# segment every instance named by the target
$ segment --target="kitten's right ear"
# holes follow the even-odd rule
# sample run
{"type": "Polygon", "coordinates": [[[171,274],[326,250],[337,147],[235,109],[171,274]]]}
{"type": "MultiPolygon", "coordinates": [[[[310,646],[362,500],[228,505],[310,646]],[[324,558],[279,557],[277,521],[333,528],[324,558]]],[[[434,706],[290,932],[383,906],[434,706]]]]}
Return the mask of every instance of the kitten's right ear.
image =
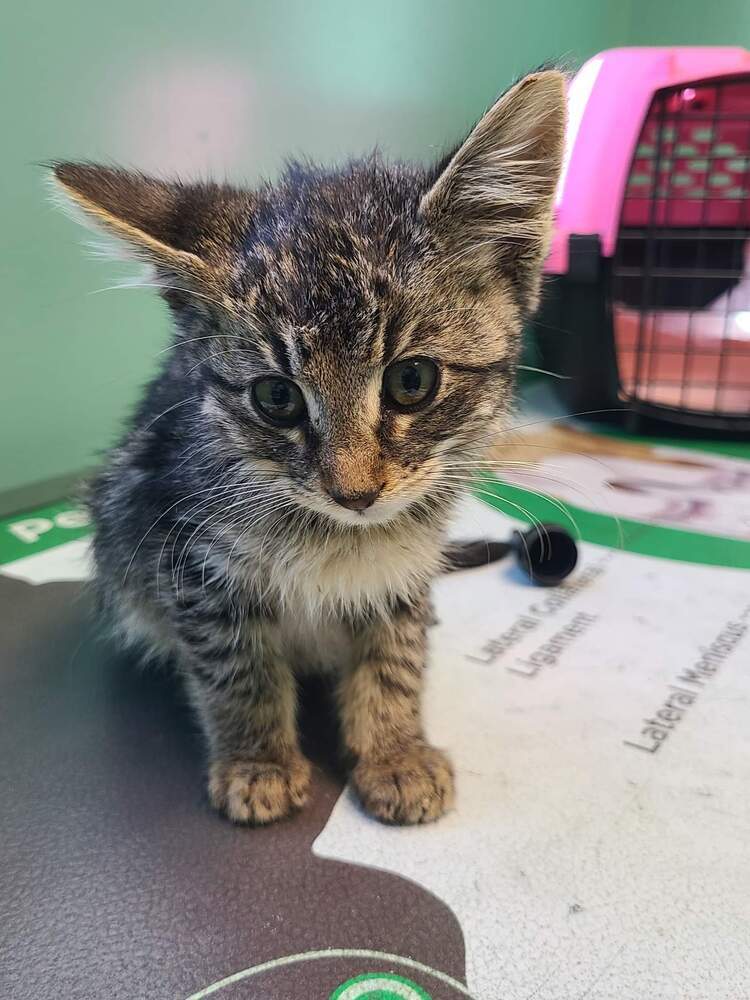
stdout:
{"type": "Polygon", "coordinates": [[[552,217],[552,201],[561,166],[565,124],[565,77],[560,71],[548,70],[527,76],[505,93],[485,114],[461,146],[442,167],[420,202],[420,213],[440,235],[451,262],[459,263],[477,281],[502,270],[522,285],[532,305],[538,283],[537,275],[548,243],[552,217]]]}
{"type": "Polygon", "coordinates": [[[66,212],[88,227],[115,238],[129,250],[130,254],[193,283],[214,285],[221,284],[221,274],[230,266],[229,250],[246,230],[251,214],[251,195],[225,185],[160,180],[138,172],[91,164],[60,162],[52,165],[52,176],[56,200],[66,212]]]}

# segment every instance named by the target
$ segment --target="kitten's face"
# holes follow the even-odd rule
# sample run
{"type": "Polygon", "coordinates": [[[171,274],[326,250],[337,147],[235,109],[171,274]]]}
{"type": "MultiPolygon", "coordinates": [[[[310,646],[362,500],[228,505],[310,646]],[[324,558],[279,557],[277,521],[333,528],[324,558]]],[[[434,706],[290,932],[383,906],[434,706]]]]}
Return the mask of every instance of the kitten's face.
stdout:
{"type": "Polygon", "coordinates": [[[563,78],[550,71],[527,78],[501,98],[453,155],[430,170],[385,165],[374,158],[333,173],[292,167],[277,186],[249,193],[225,186],[170,183],[107,168],[61,164],[54,171],[66,195],[91,221],[126,241],[155,265],[184,342],[176,352],[172,375],[185,380],[185,398],[200,389],[202,418],[218,433],[223,458],[239,458],[250,480],[267,482],[269,494],[325,516],[338,524],[363,528],[395,519],[406,510],[453,495],[468,477],[468,463],[494,435],[509,407],[522,322],[536,304],[541,266],[549,235],[552,196],[560,166],[564,119],[563,78]]]}
{"type": "MultiPolygon", "coordinates": [[[[303,507],[326,515],[339,524],[364,527],[385,522],[428,497],[442,497],[457,490],[460,477],[468,477],[468,460],[495,430],[509,407],[520,322],[519,306],[503,280],[482,285],[471,282],[463,271],[446,269],[445,253],[431,229],[419,217],[412,176],[401,185],[385,167],[353,169],[348,176],[310,181],[293,219],[283,214],[276,191],[258,208],[275,240],[251,245],[235,263],[232,289],[234,321],[219,350],[209,348],[202,364],[205,417],[215,422],[226,445],[303,507]]],[[[190,328],[191,337],[214,333],[199,322],[190,328]]]]}

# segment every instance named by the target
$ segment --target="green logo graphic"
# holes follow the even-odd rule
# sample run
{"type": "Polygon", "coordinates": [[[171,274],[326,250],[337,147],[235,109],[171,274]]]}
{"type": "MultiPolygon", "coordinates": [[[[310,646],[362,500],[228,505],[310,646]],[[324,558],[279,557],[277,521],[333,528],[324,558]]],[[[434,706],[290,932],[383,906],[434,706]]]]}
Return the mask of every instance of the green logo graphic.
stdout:
{"type": "Polygon", "coordinates": [[[340,985],[331,995],[330,1000],[431,1000],[430,995],[423,989],[415,983],[395,974],[379,973],[368,973],[356,977],[340,985]]]}
{"type": "Polygon", "coordinates": [[[67,542],[79,539],[91,533],[91,524],[88,512],[68,501],[64,501],[44,508],[38,508],[29,514],[0,520],[0,565],[59,546],[67,542]]]}

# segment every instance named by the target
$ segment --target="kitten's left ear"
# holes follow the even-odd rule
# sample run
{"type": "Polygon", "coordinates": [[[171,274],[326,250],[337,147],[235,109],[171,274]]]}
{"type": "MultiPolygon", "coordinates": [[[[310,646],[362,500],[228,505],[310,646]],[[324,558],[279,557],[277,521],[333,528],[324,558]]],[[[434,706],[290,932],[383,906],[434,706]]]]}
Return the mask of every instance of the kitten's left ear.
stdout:
{"type": "Polygon", "coordinates": [[[94,164],[58,163],[52,166],[57,199],[64,209],[90,228],[116,238],[134,256],[147,260],[161,270],[178,276],[192,285],[220,285],[222,272],[227,269],[229,252],[246,231],[252,212],[252,197],[227,185],[162,180],[138,172],[94,164]]]}
{"type": "Polygon", "coordinates": [[[485,283],[501,272],[517,282],[531,309],[535,306],[539,280],[538,273],[549,243],[553,197],[561,168],[566,117],[565,76],[552,69],[527,76],[503,95],[478,123],[463,144],[457,149],[420,202],[420,213],[438,232],[450,263],[465,270],[472,282],[485,283]]]}

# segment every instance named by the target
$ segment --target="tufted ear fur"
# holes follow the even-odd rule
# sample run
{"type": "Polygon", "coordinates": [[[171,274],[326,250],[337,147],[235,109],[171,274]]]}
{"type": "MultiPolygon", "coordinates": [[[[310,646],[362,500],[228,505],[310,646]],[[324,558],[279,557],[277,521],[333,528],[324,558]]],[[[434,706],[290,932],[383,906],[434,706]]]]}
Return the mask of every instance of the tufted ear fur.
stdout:
{"type": "Polygon", "coordinates": [[[536,305],[541,264],[548,247],[551,226],[553,197],[561,168],[565,126],[565,76],[552,69],[527,76],[508,91],[489,109],[457,151],[441,166],[437,177],[420,202],[420,213],[439,233],[449,261],[465,269],[472,282],[483,284],[501,272],[515,280],[530,309],[536,305]]]}
{"type": "Polygon", "coordinates": [[[90,228],[116,238],[132,256],[147,260],[161,270],[178,276],[192,284],[215,286],[221,284],[221,276],[228,266],[231,249],[241,243],[252,213],[252,196],[226,185],[160,180],[138,172],[98,165],[61,162],[53,165],[52,170],[57,199],[65,211],[90,228]]]}

